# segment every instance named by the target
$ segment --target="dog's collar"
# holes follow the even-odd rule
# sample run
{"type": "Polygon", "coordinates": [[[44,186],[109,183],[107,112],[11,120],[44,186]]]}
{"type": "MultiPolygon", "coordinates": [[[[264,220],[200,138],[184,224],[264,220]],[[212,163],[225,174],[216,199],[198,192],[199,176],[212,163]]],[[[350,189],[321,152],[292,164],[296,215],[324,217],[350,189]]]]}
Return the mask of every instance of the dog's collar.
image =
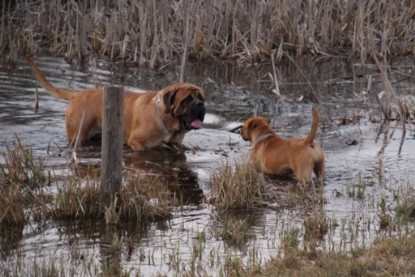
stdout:
{"type": "Polygon", "coordinates": [[[161,93],[158,92],[154,100],[155,100],[155,102],[158,108],[160,109],[161,97],[161,93]]]}
{"type": "Polygon", "coordinates": [[[273,135],[275,134],[271,131],[269,131],[267,132],[262,134],[257,137],[256,138],[253,143],[254,145],[268,137],[273,135]]]}
{"type": "Polygon", "coordinates": [[[159,113],[160,117],[160,119],[159,128],[165,130],[170,133],[169,128],[168,129],[163,119],[161,108],[161,99],[162,93],[160,92],[159,91],[153,99],[155,103],[157,108],[157,112],[159,113]]]}

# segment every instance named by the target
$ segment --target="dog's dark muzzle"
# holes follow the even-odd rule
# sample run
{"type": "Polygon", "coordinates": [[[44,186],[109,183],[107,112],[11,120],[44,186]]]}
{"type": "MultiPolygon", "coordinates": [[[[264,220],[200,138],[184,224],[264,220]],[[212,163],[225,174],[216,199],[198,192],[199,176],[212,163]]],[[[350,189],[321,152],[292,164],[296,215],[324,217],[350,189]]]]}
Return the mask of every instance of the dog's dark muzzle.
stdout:
{"type": "Polygon", "coordinates": [[[203,122],[206,111],[205,104],[204,106],[204,101],[197,99],[190,106],[186,113],[181,116],[180,117],[180,121],[182,125],[183,128],[187,130],[197,129],[201,128],[202,122],[203,122]]]}

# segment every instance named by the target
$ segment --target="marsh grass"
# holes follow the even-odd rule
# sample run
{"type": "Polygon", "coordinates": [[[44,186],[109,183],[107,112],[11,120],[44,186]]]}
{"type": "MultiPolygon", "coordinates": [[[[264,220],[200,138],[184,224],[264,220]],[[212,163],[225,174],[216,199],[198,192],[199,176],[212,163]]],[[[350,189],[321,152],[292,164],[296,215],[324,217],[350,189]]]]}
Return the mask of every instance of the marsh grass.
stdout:
{"type": "Polygon", "coordinates": [[[415,219],[415,191],[411,185],[409,185],[403,188],[395,195],[396,199],[396,205],[395,209],[396,215],[397,217],[405,222],[410,221],[414,221],[415,219]]]}
{"type": "Polygon", "coordinates": [[[281,238],[281,249],[285,251],[283,252],[287,252],[291,250],[292,249],[298,249],[300,244],[299,233],[300,235],[300,230],[297,228],[290,228],[289,230],[285,231],[284,232],[281,238]]]}
{"type": "Polygon", "coordinates": [[[256,170],[254,165],[248,161],[242,161],[241,163],[236,163],[234,167],[225,162],[221,168],[213,172],[212,172],[210,180],[212,188],[209,198],[212,199],[213,204],[222,212],[239,209],[251,209],[257,207],[261,207],[266,205],[266,201],[268,197],[265,185],[265,180],[263,174],[256,170]]]}
{"type": "Polygon", "coordinates": [[[16,136],[11,145],[6,142],[6,150],[1,155],[4,160],[4,164],[0,164],[0,171],[1,175],[0,180],[7,184],[18,184],[29,189],[38,188],[44,185],[48,181],[47,176],[45,173],[44,160],[35,157],[32,149],[24,146],[18,137],[16,136]]]}
{"type": "Polygon", "coordinates": [[[10,225],[19,224],[24,224],[26,221],[26,216],[24,210],[24,204],[23,193],[20,185],[13,184],[3,185],[0,189],[0,224],[12,224],[10,225]]]}
{"type": "Polygon", "coordinates": [[[247,276],[245,267],[242,261],[237,257],[227,256],[225,259],[225,264],[223,270],[220,275],[221,276],[247,276]]]}
{"type": "Polygon", "coordinates": [[[330,0],[305,2],[300,0],[290,1],[285,0],[271,1],[243,1],[213,0],[208,3],[202,0],[166,1],[161,5],[156,1],[131,2],[120,0],[109,2],[95,1],[31,1],[17,0],[3,3],[0,25],[0,55],[14,62],[20,54],[37,53],[46,50],[51,54],[64,56],[69,60],[76,59],[81,60],[89,56],[106,56],[113,60],[131,61],[152,67],[162,66],[187,56],[198,61],[209,59],[232,59],[242,63],[270,59],[274,52],[278,52],[277,61],[281,60],[281,53],[289,53],[294,57],[309,53],[317,55],[340,55],[347,52],[360,59],[363,65],[376,54],[391,56],[414,54],[414,29],[413,12],[415,4],[411,1],[396,1],[392,3],[386,1],[330,0]]]}
{"type": "MultiPolygon", "coordinates": [[[[198,264],[198,268],[181,268],[178,260],[177,276],[313,276],[413,276],[415,272],[415,234],[392,238],[379,237],[370,247],[353,249],[349,253],[332,251],[321,249],[304,250],[300,248],[299,229],[293,228],[286,231],[281,239],[282,253],[272,258],[262,266],[254,265],[243,261],[240,257],[228,254],[224,257],[224,261],[218,272],[213,274],[209,270],[208,265],[198,264]]],[[[63,264],[55,260],[49,261],[37,259],[30,266],[15,265],[13,272],[8,272],[8,276],[73,276],[73,272],[86,272],[98,274],[105,276],[140,276],[128,271],[124,271],[115,264],[106,264],[103,268],[99,268],[97,264],[91,263],[88,256],[85,262],[72,264],[68,274],[68,268],[64,268],[63,264]]],[[[161,273],[154,276],[167,276],[161,273]]],[[[176,250],[180,253],[180,249],[176,250]]]]}
{"type": "Polygon", "coordinates": [[[377,213],[377,217],[379,224],[379,230],[384,231],[388,231],[390,234],[394,231],[396,231],[397,223],[392,215],[392,212],[388,209],[386,199],[382,197],[379,202],[378,207],[381,210],[377,213]]]}
{"type": "Polygon", "coordinates": [[[309,216],[305,218],[304,223],[305,234],[304,235],[304,239],[308,241],[315,240],[321,240],[325,237],[324,236],[328,231],[330,223],[330,219],[327,216],[324,211],[313,211],[309,216]]]}
{"type": "Polygon", "coordinates": [[[378,214],[379,228],[381,230],[388,230],[392,231],[396,230],[396,224],[393,219],[391,215],[386,213],[380,213],[378,214]]]}
{"type": "Polygon", "coordinates": [[[241,248],[245,246],[247,242],[255,237],[252,231],[250,231],[251,224],[249,222],[247,218],[233,217],[232,215],[228,215],[221,219],[221,223],[213,227],[213,232],[216,236],[228,244],[227,245],[236,247],[241,248]]]}
{"type": "Polygon", "coordinates": [[[120,197],[121,202],[119,214],[121,219],[128,220],[146,221],[151,220],[159,220],[169,218],[173,207],[178,204],[178,203],[165,183],[157,176],[150,176],[140,175],[136,173],[128,173],[125,178],[126,178],[125,184],[121,190],[120,197]]]}
{"type": "Polygon", "coordinates": [[[288,186],[285,196],[282,202],[283,205],[287,207],[295,207],[299,205],[312,206],[319,204],[325,204],[324,190],[322,186],[314,186],[314,184],[309,184],[295,183],[288,186]]]}
{"type": "Polygon", "coordinates": [[[63,276],[64,272],[63,268],[59,268],[59,265],[53,261],[51,262],[47,262],[44,260],[39,266],[39,264],[35,262],[33,266],[34,270],[33,274],[36,276],[50,277],[57,276],[63,276]]]}
{"type": "Polygon", "coordinates": [[[58,192],[55,199],[51,213],[54,219],[97,219],[103,217],[105,207],[102,204],[101,199],[102,195],[99,186],[99,182],[93,179],[81,179],[73,176],[67,183],[58,186],[58,192]]]}
{"type": "Polygon", "coordinates": [[[257,276],[412,276],[415,272],[415,234],[409,236],[400,238],[380,238],[374,242],[372,247],[365,249],[358,249],[354,250],[349,254],[342,252],[330,252],[319,250],[308,251],[295,248],[288,249],[288,253],[280,257],[276,257],[271,260],[257,276]]]}
{"type": "Polygon", "coordinates": [[[351,183],[347,185],[346,191],[346,195],[349,197],[359,201],[365,201],[370,196],[367,192],[367,188],[371,185],[373,185],[370,180],[365,179],[361,176],[360,172],[355,178],[355,180],[351,183]]]}
{"type": "Polygon", "coordinates": [[[119,220],[144,222],[150,220],[158,220],[165,219],[169,217],[174,204],[171,193],[165,185],[156,176],[144,176],[131,173],[127,173],[119,195],[109,207],[105,207],[102,203],[102,192],[100,188],[100,182],[96,179],[82,179],[74,176],[67,184],[58,187],[58,191],[52,212],[53,219],[64,219],[68,218],[79,219],[106,219],[106,223],[118,223],[119,220]]]}
{"type": "Polygon", "coordinates": [[[4,162],[0,164],[0,223],[5,224],[24,224],[28,217],[24,211],[31,205],[36,212],[37,209],[36,204],[43,204],[42,200],[47,200],[41,188],[50,182],[48,176],[46,176],[44,164],[43,160],[35,158],[31,149],[26,147],[21,143],[20,139],[16,136],[12,144],[6,144],[6,150],[0,155],[4,162]]]}
{"type": "Polygon", "coordinates": [[[117,223],[121,220],[143,221],[165,219],[169,217],[173,207],[177,202],[168,188],[158,176],[138,175],[133,172],[126,171],[122,188],[118,198],[111,206],[105,207],[102,200],[102,193],[95,168],[89,167],[83,178],[76,175],[70,176],[65,180],[56,183],[57,191],[56,195],[52,195],[42,188],[50,184],[50,175],[45,173],[44,161],[34,156],[32,149],[24,146],[17,136],[11,145],[7,145],[5,152],[1,154],[4,161],[0,166],[1,179],[0,194],[0,224],[24,224],[30,215],[37,222],[51,217],[55,219],[106,219],[108,223],[117,223]]]}

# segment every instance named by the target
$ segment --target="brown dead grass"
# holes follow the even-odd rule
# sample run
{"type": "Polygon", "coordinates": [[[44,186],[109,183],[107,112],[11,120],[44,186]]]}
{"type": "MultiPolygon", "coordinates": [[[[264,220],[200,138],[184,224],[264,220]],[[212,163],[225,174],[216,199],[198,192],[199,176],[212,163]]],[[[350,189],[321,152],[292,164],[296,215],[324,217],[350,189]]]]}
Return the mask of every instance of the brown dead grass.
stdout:
{"type": "Polygon", "coordinates": [[[116,202],[109,207],[105,207],[100,183],[94,167],[88,167],[85,177],[71,176],[62,183],[57,184],[57,195],[52,195],[42,188],[50,184],[50,174],[46,172],[43,160],[36,157],[31,148],[24,147],[17,136],[12,144],[6,145],[6,149],[0,156],[4,162],[0,164],[0,224],[17,225],[24,224],[31,215],[36,222],[51,217],[55,219],[74,219],[78,220],[92,219],[101,220],[106,219],[108,223],[117,223],[121,220],[142,222],[150,220],[159,220],[168,218],[174,206],[179,204],[177,200],[160,177],[151,175],[147,176],[128,171],[124,175],[124,182],[116,202]]]}
{"type": "Polygon", "coordinates": [[[415,235],[413,234],[405,238],[379,238],[372,247],[366,249],[354,250],[351,254],[321,251],[320,250],[311,252],[297,249],[291,249],[282,257],[274,258],[261,273],[255,276],[412,276],[415,272],[415,235]]]}
{"type": "Polygon", "coordinates": [[[95,179],[83,179],[76,177],[71,178],[67,183],[59,187],[51,213],[52,217],[56,219],[96,219],[101,220],[105,218],[108,223],[119,223],[119,220],[145,222],[151,220],[161,220],[169,217],[175,202],[167,186],[154,176],[142,176],[131,173],[127,173],[124,177],[125,180],[118,197],[110,207],[104,207],[102,200],[102,192],[100,188],[100,183],[95,179]]]}
{"type": "Polygon", "coordinates": [[[255,166],[249,161],[243,161],[239,163],[235,163],[234,167],[225,162],[222,168],[212,172],[210,179],[212,187],[211,194],[206,198],[215,205],[220,212],[225,212],[240,209],[249,209],[266,206],[268,195],[265,186],[265,180],[263,174],[255,169],[255,166]]]}
{"type": "Polygon", "coordinates": [[[258,61],[269,58],[278,51],[277,62],[282,57],[281,53],[297,56],[309,53],[320,55],[331,55],[346,54],[359,58],[363,64],[376,55],[389,57],[398,55],[415,54],[415,3],[411,1],[380,1],[338,0],[308,1],[297,0],[259,1],[201,0],[167,1],[131,1],[118,0],[109,2],[105,1],[32,1],[18,0],[14,1],[3,1],[0,25],[0,55],[14,62],[20,54],[37,54],[45,51],[53,55],[63,55],[69,60],[77,59],[81,60],[89,56],[108,57],[113,60],[133,61],[139,64],[154,67],[165,65],[186,55],[196,60],[224,58],[236,60],[242,63],[258,61]]]}
{"type": "Polygon", "coordinates": [[[0,159],[4,161],[0,166],[0,224],[17,225],[24,224],[29,216],[25,214],[25,209],[35,206],[43,201],[38,200],[44,196],[41,188],[49,183],[48,177],[45,170],[43,160],[34,157],[32,149],[26,148],[21,142],[17,135],[11,144],[6,142],[5,152],[0,153],[0,159]]]}

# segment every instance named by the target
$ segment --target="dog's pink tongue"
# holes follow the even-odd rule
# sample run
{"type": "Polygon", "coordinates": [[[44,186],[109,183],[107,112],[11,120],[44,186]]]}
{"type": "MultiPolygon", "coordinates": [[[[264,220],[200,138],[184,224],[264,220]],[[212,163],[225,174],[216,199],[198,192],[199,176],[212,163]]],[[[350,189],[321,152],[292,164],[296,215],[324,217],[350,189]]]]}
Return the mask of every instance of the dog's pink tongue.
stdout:
{"type": "Polygon", "coordinates": [[[201,124],[202,124],[201,120],[197,119],[195,119],[195,120],[191,122],[191,126],[196,129],[197,129],[201,128],[201,124]]]}

